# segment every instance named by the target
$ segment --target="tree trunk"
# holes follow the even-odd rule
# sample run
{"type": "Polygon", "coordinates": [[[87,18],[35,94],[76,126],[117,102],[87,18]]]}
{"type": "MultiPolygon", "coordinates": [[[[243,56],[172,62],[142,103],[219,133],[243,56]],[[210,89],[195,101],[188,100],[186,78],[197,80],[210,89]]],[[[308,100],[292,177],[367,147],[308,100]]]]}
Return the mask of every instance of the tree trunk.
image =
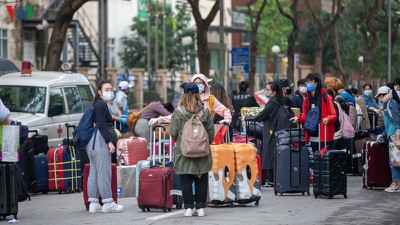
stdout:
{"type": "Polygon", "coordinates": [[[327,38],[327,33],[322,33],[321,31],[320,36],[320,37],[316,45],[315,50],[315,62],[314,71],[322,75],[322,60],[323,48],[326,42],[327,38]]]}
{"type": "Polygon", "coordinates": [[[259,87],[255,87],[255,82],[256,64],[256,58],[257,54],[258,44],[256,36],[257,36],[257,31],[253,31],[252,29],[251,36],[251,40],[250,51],[250,60],[249,69],[250,69],[249,73],[250,93],[255,93],[253,92],[259,89],[259,87]]]}
{"type": "Polygon", "coordinates": [[[48,47],[46,58],[46,64],[44,70],[49,71],[55,71],[59,70],[60,66],[60,60],[66,36],[67,31],[72,20],[74,14],[82,5],[89,0],[67,0],[58,12],[56,18],[53,30],[48,47]]]}
{"type": "Polygon", "coordinates": [[[207,29],[205,29],[201,26],[197,25],[197,44],[199,63],[200,69],[200,73],[201,73],[207,76],[209,75],[210,66],[210,62],[211,58],[210,53],[208,46],[208,42],[207,29]]]}
{"type": "Polygon", "coordinates": [[[293,30],[288,39],[288,46],[287,50],[288,64],[288,68],[287,77],[290,81],[294,81],[295,80],[294,75],[295,68],[294,64],[295,60],[294,54],[295,54],[296,41],[299,31],[298,27],[297,26],[297,30],[294,26],[293,30]]]}

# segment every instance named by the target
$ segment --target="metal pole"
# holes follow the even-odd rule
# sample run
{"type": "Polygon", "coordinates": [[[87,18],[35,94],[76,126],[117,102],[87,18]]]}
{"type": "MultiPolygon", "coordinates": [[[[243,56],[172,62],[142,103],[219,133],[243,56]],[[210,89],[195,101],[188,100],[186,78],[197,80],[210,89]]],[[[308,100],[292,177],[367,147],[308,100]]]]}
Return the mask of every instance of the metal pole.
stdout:
{"type": "Polygon", "coordinates": [[[166,50],[167,46],[166,41],[166,0],[164,0],[163,13],[163,67],[165,70],[166,66],[166,50]]]}
{"type": "Polygon", "coordinates": [[[224,43],[224,1],[222,0],[219,1],[219,5],[220,11],[219,9],[220,17],[219,36],[220,40],[219,53],[219,68],[220,74],[221,76],[225,76],[224,67],[225,58],[224,43]]]}
{"type": "Polygon", "coordinates": [[[79,67],[79,25],[77,22],[74,27],[74,66],[75,68],[79,67]]]}
{"type": "Polygon", "coordinates": [[[104,79],[107,79],[107,73],[106,69],[108,65],[108,42],[109,44],[108,35],[108,0],[104,0],[103,17],[103,21],[104,31],[103,29],[104,40],[103,45],[104,43],[104,48],[103,52],[104,56],[104,69],[103,71],[104,75],[104,79]]]}
{"type": "Polygon", "coordinates": [[[147,72],[149,77],[148,78],[150,82],[151,64],[151,29],[150,25],[151,11],[151,0],[148,0],[148,6],[147,27],[147,72]]]}
{"type": "Polygon", "coordinates": [[[388,7],[388,41],[388,54],[387,58],[388,66],[388,82],[391,82],[391,43],[392,27],[391,29],[392,21],[391,23],[392,0],[389,0],[388,7]]]}
{"type": "Polygon", "coordinates": [[[154,55],[155,55],[154,62],[155,63],[154,66],[155,68],[153,69],[157,70],[159,66],[158,57],[158,25],[158,19],[159,15],[158,8],[159,1],[157,0],[156,3],[155,20],[155,38],[154,55]]]}

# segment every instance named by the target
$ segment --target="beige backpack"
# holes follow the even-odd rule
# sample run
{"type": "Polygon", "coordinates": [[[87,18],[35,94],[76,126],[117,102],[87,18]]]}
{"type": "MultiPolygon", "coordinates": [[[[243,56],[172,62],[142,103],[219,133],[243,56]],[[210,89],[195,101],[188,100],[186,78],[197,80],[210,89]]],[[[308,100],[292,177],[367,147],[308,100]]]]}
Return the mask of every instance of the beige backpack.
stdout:
{"type": "Polygon", "coordinates": [[[200,158],[206,156],[210,154],[210,148],[209,137],[207,132],[201,120],[204,113],[204,109],[197,114],[191,115],[189,119],[185,115],[187,111],[181,106],[176,109],[184,115],[187,120],[182,131],[181,142],[181,151],[183,156],[190,158],[200,158]]]}

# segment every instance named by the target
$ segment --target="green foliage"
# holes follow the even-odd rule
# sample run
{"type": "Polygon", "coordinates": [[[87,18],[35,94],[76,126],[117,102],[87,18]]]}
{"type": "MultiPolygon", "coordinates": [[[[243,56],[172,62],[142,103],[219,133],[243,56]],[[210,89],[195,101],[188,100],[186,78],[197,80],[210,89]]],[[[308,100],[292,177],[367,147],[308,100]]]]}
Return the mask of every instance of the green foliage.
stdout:
{"type": "MultiPolygon", "coordinates": [[[[191,36],[194,41],[195,39],[195,30],[189,26],[189,24],[191,17],[190,10],[188,9],[186,4],[178,4],[176,7],[177,14],[173,14],[170,8],[166,8],[166,39],[167,53],[166,64],[167,68],[175,68],[180,69],[189,63],[188,60],[187,53],[190,52],[192,60],[196,55],[194,42],[188,46],[181,46],[181,39],[186,36],[191,36]]],[[[146,67],[147,63],[147,21],[143,21],[136,17],[135,17],[130,28],[132,32],[132,34],[121,39],[125,50],[118,54],[126,67],[146,67]]],[[[153,16],[151,19],[151,30],[150,34],[151,44],[151,65],[154,66],[154,45],[157,33],[158,35],[158,49],[159,55],[158,60],[161,68],[162,67],[163,37],[163,25],[162,12],[161,14],[162,7],[159,7],[159,13],[160,15],[157,20],[153,16]],[[155,23],[158,23],[158,31],[155,30],[155,23]]],[[[155,15],[155,2],[151,8],[151,14],[155,15]]]]}

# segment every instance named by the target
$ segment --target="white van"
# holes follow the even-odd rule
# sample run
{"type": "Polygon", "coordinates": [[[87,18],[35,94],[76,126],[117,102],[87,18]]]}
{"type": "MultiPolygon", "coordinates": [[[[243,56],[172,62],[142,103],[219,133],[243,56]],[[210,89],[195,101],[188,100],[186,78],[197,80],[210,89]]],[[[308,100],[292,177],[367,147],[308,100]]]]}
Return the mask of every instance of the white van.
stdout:
{"type": "Polygon", "coordinates": [[[94,92],[85,76],[81,74],[62,72],[35,71],[29,76],[21,76],[21,73],[11,73],[0,77],[0,97],[5,105],[11,112],[10,119],[28,126],[30,130],[38,130],[39,134],[49,135],[49,146],[56,146],[62,143],[62,139],[67,136],[65,124],[77,125],[84,111],[91,102],[94,96],[94,92]]]}

